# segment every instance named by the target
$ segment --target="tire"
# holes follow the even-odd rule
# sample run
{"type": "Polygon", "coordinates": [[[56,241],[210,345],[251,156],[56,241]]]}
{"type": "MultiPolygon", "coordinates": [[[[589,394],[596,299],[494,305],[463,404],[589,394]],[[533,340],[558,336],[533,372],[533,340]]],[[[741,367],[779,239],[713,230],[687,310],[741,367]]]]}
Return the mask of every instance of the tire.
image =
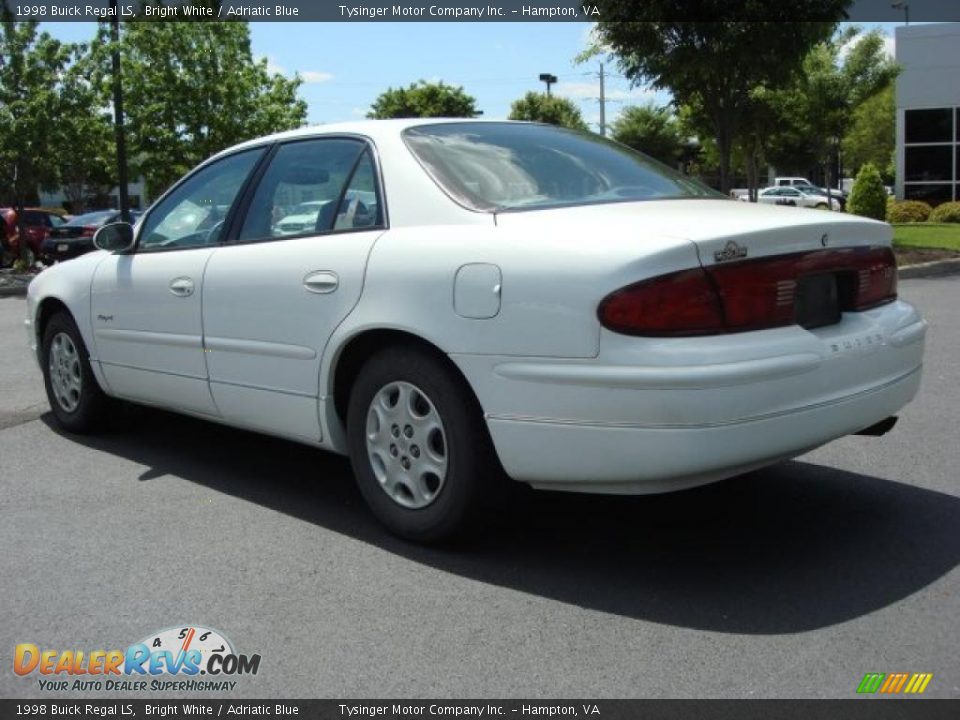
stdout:
{"type": "Polygon", "coordinates": [[[479,404],[468,387],[440,357],[414,346],[389,347],[370,358],[361,370],[351,390],[347,416],[349,454],[359,489],[372,512],[392,533],[406,539],[426,543],[448,539],[467,530],[479,514],[485,487],[494,490],[497,475],[495,457],[479,404]]]}
{"type": "Polygon", "coordinates": [[[79,331],[72,317],[64,312],[59,312],[50,319],[44,331],[41,356],[45,388],[50,406],[59,426],[69,432],[82,434],[96,432],[103,427],[107,412],[109,400],[99,386],[90,366],[89,355],[79,331]]]}
{"type": "Polygon", "coordinates": [[[816,208],[814,209],[819,209],[823,210],[824,209],[828,209],[828,205],[825,203],[817,203],[814,207],[816,208]]]}

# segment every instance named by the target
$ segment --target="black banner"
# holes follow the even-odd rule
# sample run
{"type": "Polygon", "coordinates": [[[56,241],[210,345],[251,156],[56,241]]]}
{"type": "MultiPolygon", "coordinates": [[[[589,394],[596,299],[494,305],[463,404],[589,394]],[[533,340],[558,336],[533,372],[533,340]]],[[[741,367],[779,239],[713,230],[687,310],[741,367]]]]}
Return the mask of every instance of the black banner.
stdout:
{"type": "Polygon", "coordinates": [[[317,720],[408,720],[415,717],[436,720],[471,718],[570,718],[608,720],[953,720],[960,716],[960,700],[891,699],[861,698],[848,700],[460,700],[268,700],[264,699],[222,700],[199,699],[191,700],[140,699],[130,700],[0,700],[0,719],[49,718],[194,718],[289,718],[317,720]]]}
{"type": "MultiPolygon", "coordinates": [[[[164,0],[158,3],[139,0],[36,0],[2,0],[15,19],[64,22],[86,22],[109,19],[115,14],[126,20],[159,21],[208,21],[245,20],[259,22],[451,22],[592,22],[604,19],[602,7],[589,0],[449,0],[442,2],[416,2],[373,0],[164,0]]],[[[956,0],[909,0],[908,9],[901,3],[895,8],[890,0],[852,0],[848,10],[848,20],[856,22],[891,22],[910,21],[960,21],[960,2],[956,0]]],[[[757,21],[783,18],[782,0],[771,0],[767,3],[742,3],[732,0],[724,3],[692,1],[676,11],[680,16],[663,16],[662,21],[757,21]],[[770,9],[770,16],[766,18],[765,7],[770,9]]],[[[790,13],[792,21],[824,20],[815,13],[815,5],[804,0],[791,0],[790,13]]]]}

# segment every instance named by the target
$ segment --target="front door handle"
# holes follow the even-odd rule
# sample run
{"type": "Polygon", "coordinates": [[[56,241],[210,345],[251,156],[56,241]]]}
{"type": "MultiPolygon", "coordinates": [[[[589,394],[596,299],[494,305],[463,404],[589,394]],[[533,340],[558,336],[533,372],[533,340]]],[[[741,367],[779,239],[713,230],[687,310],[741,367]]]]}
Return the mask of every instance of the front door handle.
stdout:
{"type": "Polygon", "coordinates": [[[339,281],[337,274],[330,271],[315,271],[306,275],[303,281],[304,286],[309,292],[321,294],[333,293],[338,287],[339,281]]]}
{"type": "Polygon", "coordinates": [[[195,288],[194,281],[188,277],[179,277],[171,280],[169,287],[171,293],[179,297],[188,297],[192,295],[195,288]]]}

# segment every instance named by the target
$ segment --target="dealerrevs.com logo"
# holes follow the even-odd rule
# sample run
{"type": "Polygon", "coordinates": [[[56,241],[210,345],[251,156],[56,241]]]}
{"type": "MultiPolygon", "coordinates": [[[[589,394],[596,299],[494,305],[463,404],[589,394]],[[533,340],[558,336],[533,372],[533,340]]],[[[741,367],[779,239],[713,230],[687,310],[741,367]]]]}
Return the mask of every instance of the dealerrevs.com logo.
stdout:
{"type": "Polygon", "coordinates": [[[14,654],[14,672],[21,676],[36,676],[40,691],[109,691],[118,692],[163,691],[232,691],[237,685],[236,676],[257,675],[262,657],[258,654],[237,654],[233,645],[223,634],[213,629],[190,625],[170,628],[154,633],[122,650],[47,649],[32,643],[17,643],[14,654]]]}

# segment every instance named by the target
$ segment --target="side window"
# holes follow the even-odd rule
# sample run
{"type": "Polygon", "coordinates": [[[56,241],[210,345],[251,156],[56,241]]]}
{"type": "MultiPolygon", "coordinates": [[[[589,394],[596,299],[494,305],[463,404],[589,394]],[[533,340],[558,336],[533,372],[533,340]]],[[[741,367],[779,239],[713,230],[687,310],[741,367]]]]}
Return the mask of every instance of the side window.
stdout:
{"type": "Polygon", "coordinates": [[[58,227],[66,223],[60,216],[54,214],[50,214],[48,218],[52,227],[58,227]]]}
{"type": "Polygon", "coordinates": [[[366,150],[361,157],[351,178],[338,211],[334,225],[334,230],[343,230],[379,227],[383,225],[381,208],[379,204],[375,170],[369,150],[366,150]]]}
{"type": "Polygon", "coordinates": [[[217,244],[224,229],[224,221],[246,179],[263,153],[263,147],[235,154],[214,163],[197,172],[178,187],[150,212],[144,223],[139,239],[138,249],[143,251],[204,246],[217,244]]]}
{"type": "Polygon", "coordinates": [[[316,234],[330,231],[335,225],[337,204],[361,155],[365,152],[366,145],[358,140],[330,138],[291,142],[280,146],[259,183],[251,201],[238,236],[238,241],[255,241],[316,234]]]}

